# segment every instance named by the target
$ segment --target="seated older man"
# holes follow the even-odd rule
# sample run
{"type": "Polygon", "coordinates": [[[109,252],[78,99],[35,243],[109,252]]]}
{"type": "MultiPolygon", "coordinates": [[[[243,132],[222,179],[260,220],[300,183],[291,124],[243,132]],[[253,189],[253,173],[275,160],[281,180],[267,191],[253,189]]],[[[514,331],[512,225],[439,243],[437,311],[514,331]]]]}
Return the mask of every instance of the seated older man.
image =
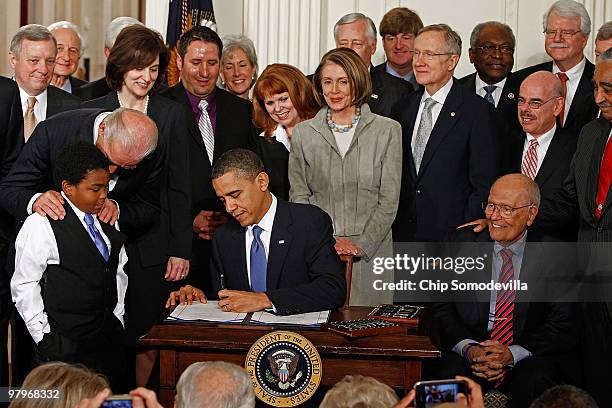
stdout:
{"type": "MultiPolygon", "coordinates": [[[[574,381],[578,324],[574,304],[545,301],[550,299],[537,298],[533,290],[516,290],[511,286],[484,295],[490,301],[472,301],[439,303],[434,306],[434,316],[441,330],[442,357],[426,368],[426,375],[435,378],[451,378],[458,374],[475,378],[485,389],[498,388],[509,396],[510,407],[525,407],[544,390],[556,384],[574,381]]],[[[527,176],[520,174],[509,174],[498,179],[491,188],[487,203],[483,204],[489,228],[478,234],[468,227],[457,233],[457,241],[480,242],[488,253],[482,275],[479,280],[505,284],[517,280],[527,283],[530,289],[538,282],[549,281],[550,274],[559,272],[561,258],[558,253],[548,254],[549,245],[527,243],[544,240],[528,230],[537,216],[540,196],[537,184],[527,176]]]]}

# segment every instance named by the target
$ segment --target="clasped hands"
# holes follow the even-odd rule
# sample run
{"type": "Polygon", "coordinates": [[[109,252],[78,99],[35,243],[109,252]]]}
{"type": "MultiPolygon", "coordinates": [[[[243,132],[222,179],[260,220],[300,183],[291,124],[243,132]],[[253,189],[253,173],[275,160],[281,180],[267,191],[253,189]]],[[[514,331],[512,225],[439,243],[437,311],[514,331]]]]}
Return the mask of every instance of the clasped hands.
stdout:
{"type": "Polygon", "coordinates": [[[467,354],[467,359],[470,364],[473,375],[485,379],[490,382],[496,381],[502,378],[507,370],[507,366],[514,363],[514,359],[512,354],[508,347],[495,340],[486,340],[470,348],[467,354]]]}
{"type": "Polygon", "coordinates": [[[198,234],[198,238],[205,240],[212,240],[214,231],[219,227],[228,222],[228,218],[221,212],[201,210],[193,220],[192,229],[194,233],[198,234]]]}
{"type": "MultiPolygon", "coordinates": [[[[54,220],[62,220],[65,216],[64,199],[60,193],[56,191],[50,190],[37,197],[32,206],[32,211],[37,213],[42,216],[48,216],[54,220]]],[[[97,214],[98,219],[103,222],[113,225],[117,220],[119,216],[119,209],[116,203],[112,200],[106,198],[104,203],[97,214]]]]}
{"type": "MultiPolygon", "coordinates": [[[[259,311],[272,308],[272,304],[266,293],[260,292],[252,292],[223,289],[218,292],[219,300],[218,304],[219,308],[226,312],[247,313],[259,311]]],[[[173,307],[179,304],[191,304],[196,300],[202,303],[208,302],[202,290],[187,284],[176,291],[171,292],[165,306],[169,308],[173,307]]]]}

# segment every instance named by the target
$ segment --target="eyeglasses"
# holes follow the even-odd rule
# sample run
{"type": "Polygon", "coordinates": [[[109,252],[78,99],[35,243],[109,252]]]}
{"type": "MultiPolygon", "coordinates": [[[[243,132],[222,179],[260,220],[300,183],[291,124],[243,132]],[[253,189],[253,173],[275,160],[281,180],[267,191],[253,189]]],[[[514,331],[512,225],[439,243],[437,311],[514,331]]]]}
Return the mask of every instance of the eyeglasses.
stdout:
{"type": "Polygon", "coordinates": [[[510,46],[504,45],[498,46],[500,45],[486,45],[484,46],[476,47],[474,48],[478,50],[485,55],[489,55],[487,56],[493,55],[497,52],[507,55],[513,54],[514,50],[514,48],[510,46]]]}
{"type": "Polygon", "coordinates": [[[582,31],[578,30],[576,31],[568,30],[548,30],[548,29],[544,31],[544,34],[549,38],[555,38],[559,32],[562,39],[568,39],[572,37],[576,34],[582,31]]]}
{"type": "Polygon", "coordinates": [[[436,53],[429,51],[410,50],[410,52],[413,56],[414,59],[417,59],[422,56],[424,60],[428,61],[432,61],[434,57],[438,56],[447,55],[453,55],[453,53],[436,53]]]}
{"type": "Polygon", "coordinates": [[[513,215],[516,210],[532,206],[535,204],[529,204],[522,206],[517,207],[513,207],[508,205],[497,204],[490,202],[482,202],[482,208],[486,214],[491,215],[496,209],[502,218],[509,218],[513,215]]]}
{"type": "Polygon", "coordinates": [[[532,109],[536,110],[540,109],[543,105],[549,102],[554,99],[559,98],[559,96],[554,96],[551,98],[545,101],[534,100],[526,101],[524,97],[519,96],[516,100],[518,106],[526,104],[532,109]]]}

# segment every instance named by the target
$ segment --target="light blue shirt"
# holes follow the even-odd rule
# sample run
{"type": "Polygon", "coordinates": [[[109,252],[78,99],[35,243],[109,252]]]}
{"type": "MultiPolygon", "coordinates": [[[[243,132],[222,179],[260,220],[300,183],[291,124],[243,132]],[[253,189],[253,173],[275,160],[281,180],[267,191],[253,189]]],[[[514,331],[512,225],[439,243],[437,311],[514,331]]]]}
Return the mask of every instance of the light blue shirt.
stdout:
{"type": "Polygon", "coordinates": [[[394,76],[405,80],[411,83],[415,89],[418,87],[418,83],[417,83],[415,78],[414,73],[412,70],[405,75],[403,75],[403,76],[393,69],[388,62],[385,64],[386,70],[386,72],[394,76]]]}

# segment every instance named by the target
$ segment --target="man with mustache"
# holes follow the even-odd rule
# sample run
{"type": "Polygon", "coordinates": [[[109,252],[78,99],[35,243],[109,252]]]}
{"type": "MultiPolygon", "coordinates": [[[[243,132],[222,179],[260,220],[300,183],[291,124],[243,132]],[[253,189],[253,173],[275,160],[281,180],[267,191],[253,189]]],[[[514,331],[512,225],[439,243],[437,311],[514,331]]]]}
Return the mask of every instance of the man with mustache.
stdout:
{"type": "MultiPolygon", "coordinates": [[[[569,171],[570,163],[576,148],[576,137],[569,131],[557,125],[556,120],[560,114],[563,107],[563,89],[561,81],[552,72],[541,71],[530,75],[522,82],[517,99],[518,111],[518,120],[522,129],[509,135],[501,165],[502,174],[522,173],[537,183],[543,199],[550,198],[563,187],[563,183],[569,171]]],[[[572,228],[566,228],[558,238],[571,241],[576,239],[576,223],[571,223],[572,228]]]]}
{"type": "Polygon", "coordinates": [[[591,21],[588,13],[583,5],[573,0],[559,0],[552,5],[544,15],[543,20],[543,30],[545,37],[545,52],[553,59],[551,61],[525,68],[515,73],[520,82],[532,73],[543,70],[552,72],[561,79],[564,89],[565,103],[562,112],[559,116],[559,125],[570,130],[577,136],[584,125],[594,118],[595,108],[592,93],[592,80],[594,68],[593,64],[585,58],[584,51],[591,29],[591,21]]]}

